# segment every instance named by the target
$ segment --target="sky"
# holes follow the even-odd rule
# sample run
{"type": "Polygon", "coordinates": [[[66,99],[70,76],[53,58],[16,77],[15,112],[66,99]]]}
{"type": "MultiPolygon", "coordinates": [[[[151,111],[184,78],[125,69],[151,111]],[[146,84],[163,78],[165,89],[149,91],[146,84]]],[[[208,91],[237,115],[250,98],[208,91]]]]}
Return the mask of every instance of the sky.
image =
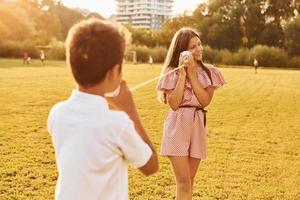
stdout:
{"type": "MultiPolygon", "coordinates": [[[[63,0],[64,5],[73,8],[77,7],[87,9],[94,12],[98,12],[100,14],[105,17],[108,17],[113,14],[116,14],[117,4],[118,3],[114,0],[83,0],[85,1],[79,0],[63,0]]],[[[177,14],[182,13],[186,10],[190,10],[191,11],[195,9],[197,4],[198,4],[203,2],[207,0],[174,0],[173,7],[173,15],[177,14]]]]}

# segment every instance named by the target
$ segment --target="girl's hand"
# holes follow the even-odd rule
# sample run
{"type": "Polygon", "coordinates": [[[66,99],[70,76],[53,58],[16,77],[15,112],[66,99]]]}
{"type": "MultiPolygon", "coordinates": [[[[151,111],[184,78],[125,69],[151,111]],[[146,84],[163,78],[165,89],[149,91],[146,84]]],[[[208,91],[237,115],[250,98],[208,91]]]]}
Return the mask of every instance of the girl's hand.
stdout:
{"type": "Polygon", "coordinates": [[[179,71],[179,75],[180,77],[184,77],[185,79],[186,75],[186,68],[184,67],[182,68],[180,68],[179,71]]]}
{"type": "Polygon", "coordinates": [[[187,75],[189,79],[195,78],[197,74],[197,71],[196,66],[192,65],[190,65],[187,69],[187,75]]]}
{"type": "Polygon", "coordinates": [[[178,67],[180,67],[184,65],[184,66],[188,66],[186,64],[186,58],[184,57],[180,54],[179,58],[179,62],[178,67]]]}
{"type": "Polygon", "coordinates": [[[184,62],[187,66],[187,70],[186,68],[187,74],[187,75],[189,78],[190,79],[194,77],[195,75],[196,77],[196,71],[197,71],[196,69],[195,62],[191,53],[190,54],[190,55],[185,57],[184,60],[184,62]]]}
{"type": "Polygon", "coordinates": [[[183,56],[180,54],[179,60],[179,64],[178,67],[180,67],[179,71],[179,75],[180,77],[184,77],[185,79],[186,75],[186,68],[187,66],[183,56]]]}

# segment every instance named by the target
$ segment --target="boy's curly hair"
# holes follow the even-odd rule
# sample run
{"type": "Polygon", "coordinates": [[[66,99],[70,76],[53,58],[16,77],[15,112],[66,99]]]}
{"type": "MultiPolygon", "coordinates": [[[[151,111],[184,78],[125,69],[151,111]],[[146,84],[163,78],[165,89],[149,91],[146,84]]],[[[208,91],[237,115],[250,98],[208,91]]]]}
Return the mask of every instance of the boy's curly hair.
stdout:
{"type": "Polygon", "coordinates": [[[67,63],[71,68],[73,76],[78,84],[84,87],[90,87],[101,82],[105,77],[107,72],[116,65],[120,65],[120,69],[121,69],[125,48],[125,40],[117,24],[93,18],[91,19],[85,20],[76,24],[70,29],[66,41],[66,57],[67,63]]]}

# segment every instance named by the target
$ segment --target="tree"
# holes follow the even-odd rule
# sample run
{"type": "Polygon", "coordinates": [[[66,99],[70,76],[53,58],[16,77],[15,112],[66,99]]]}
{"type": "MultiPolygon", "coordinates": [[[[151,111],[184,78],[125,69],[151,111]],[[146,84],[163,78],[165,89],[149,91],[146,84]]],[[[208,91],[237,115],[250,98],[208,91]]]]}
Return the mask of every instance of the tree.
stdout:
{"type": "Polygon", "coordinates": [[[0,37],[3,41],[4,39],[11,40],[24,40],[29,37],[29,36],[35,32],[34,23],[28,20],[27,13],[23,10],[19,8],[14,8],[14,12],[10,12],[13,8],[9,6],[0,6],[0,11],[1,15],[0,22],[0,37]]]}
{"type": "Polygon", "coordinates": [[[130,30],[133,43],[133,44],[140,45],[145,45],[149,47],[154,47],[157,43],[154,38],[151,30],[138,28],[136,29],[131,28],[130,30]]]}
{"type": "Polygon", "coordinates": [[[90,18],[95,18],[99,19],[104,20],[105,18],[99,14],[95,12],[93,12],[89,13],[86,17],[87,19],[90,18]]]}
{"type": "Polygon", "coordinates": [[[221,49],[226,48],[234,50],[240,47],[242,43],[242,30],[240,27],[240,18],[242,14],[241,8],[239,4],[235,1],[227,0],[226,1],[220,0],[210,0],[207,5],[203,4],[200,4],[193,14],[194,21],[194,25],[201,34],[201,38],[204,43],[214,48],[221,49]]]}
{"type": "Polygon", "coordinates": [[[161,35],[159,36],[159,40],[161,45],[167,47],[169,46],[174,35],[180,28],[185,27],[194,27],[194,21],[192,16],[189,16],[185,13],[181,14],[183,15],[179,15],[173,18],[169,19],[165,21],[162,29],[161,30],[161,35]]]}
{"type": "Polygon", "coordinates": [[[258,42],[261,44],[271,46],[280,46],[280,48],[283,44],[283,31],[281,27],[280,26],[279,28],[277,24],[273,22],[274,23],[270,23],[266,24],[264,29],[261,33],[258,42]]]}
{"type": "Polygon", "coordinates": [[[57,17],[60,22],[61,26],[61,31],[62,37],[57,39],[63,40],[65,39],[70,28],[76,23],[84,19],[84,17],[80,12],[70,8],[65,7],[62,3],[61,1],[47,0],[42,0],[40,4],[41,10],[45,10],[52,15],[57,17]]]}
{"type": "Polygon", "coordinates": [[[284,20],[291,18],[294,14],[293,10],[294,11],[296,4],[299,4],[299,0],[265,0],[266,14],[267,17],[272,18],[275,24],[277,24],[278,27],[281,27],[281,23],[283,19],[284,20]]]}
{"type": "Polygon", "coordinates": [[[288,24],[286,29],[285,32],[285,45],[290,55],[300,55],[300,19],[300,15],[297,16],[299,17],[297,17],[288,24]]]}
{"type": "Polygon", "coordinates": [[[43,31],[48,35],[48,38],[54,37],[60,40],[63,40],[62,25],[60,20],[57,15],[54,14],[48,11],[42,11],[39,18],[36,21],[36,26],[38,30],[43,31]]]}
{"type": "Polygon", "coordinates": [[[248,42],[247,47],[251,48],[260,42],[259,41],[260,36],[265,28],[266,19],[265,16],[265,12],[263,9],[264,2],[260,0],[247,0],[243,2],[244,12],[242,18],[244,22],[245,32],[245,36],[248,40],[248,42]]]}

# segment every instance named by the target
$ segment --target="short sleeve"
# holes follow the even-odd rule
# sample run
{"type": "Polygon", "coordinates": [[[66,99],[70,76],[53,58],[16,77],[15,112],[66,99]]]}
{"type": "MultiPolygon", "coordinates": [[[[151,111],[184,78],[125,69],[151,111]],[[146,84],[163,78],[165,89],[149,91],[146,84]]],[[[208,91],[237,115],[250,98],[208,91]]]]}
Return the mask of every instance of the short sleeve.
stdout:
{"type": "Polygon", "coordinates": [[[212,83],[213,81],[212,86],[216,89],[218,89],[219,88],[226,83],[224,78],[220,71],[215,67],[210,67],[209,70],[211,71],[212,83]]]}
{"type": "Polygon", "coordinates": [[[204,72],[201,70],[200,72],[199,70],[197,76],[199,81],[201,84],[203,88],[207,88],[208,86],[212,85],[211,80],[206,72],[204,72]]]}
{"type": "Polygon", "coordinates": [[[198,74],[198,79],[202,84],[203,88],[206,88],[210,86],[213,86],[214,89],[217,89],[226,83],[223,76],[219,70],[219,69],[211,65],[207,64],[205,66],[207,67],[209,71],[211,76],[209,76],[207,72],[203,70],[199,71],[198,74]]]}
{"type": "Polygon", "coordinates": [[[152,150],[151,149],[142,139],[135,130],[133,122],[128,118],[128,122],[124,128],[120,136],[119,144],[118,145],[122,152],[126,160],[133,164],[136,168],[142,167],[143,166],[147,163],[150,158],[152,154],[152,150]]]}
{"type": "Polygon", "coordinates": [[[157,90],[165,92],[169,90],[171,90],[175,88],[176,87],[177,79],[178,81],[178,76],[175,71],[173,72],[162,77],[161,77],[157,86],[157,90]]]}

